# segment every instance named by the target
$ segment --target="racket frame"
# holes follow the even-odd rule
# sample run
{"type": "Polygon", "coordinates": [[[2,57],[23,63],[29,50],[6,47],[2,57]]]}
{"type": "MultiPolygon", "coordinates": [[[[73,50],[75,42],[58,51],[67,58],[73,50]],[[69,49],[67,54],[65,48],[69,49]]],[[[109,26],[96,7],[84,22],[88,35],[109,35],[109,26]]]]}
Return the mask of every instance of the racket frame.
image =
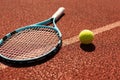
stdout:
{"type": "Polygon", "coordinates": [[[34,58],[19,60],[11,59],[6,57],[1,54],[0,55],[1,58],[6,61],[12,63],[28,63],[35,62],[36,61],[45,59],[45,58],[53,53],[56,53],[61,46],[62,44],[62,35],[59,29],[57,28],[56,24],[55,20],[56,22],[56,18],[52,18],[52,17],[48,19],[38,23],[23,27],[17,29],[12,32],[9,33],[1,39],[0,40],[0,46],[2,46],[7,39],[8,39],[13,35],[19,32],[26,30],[27,29],[34,28],[38,27],[36,28],[46,28],[51,29],[55,31],[56,31],[57,34],[59,39],[58,44],[48,52],[44,54],[34,58]],[[47,24],[51,24],[49,23],[53,23],[53,26],[46,26],[47,24]]]}

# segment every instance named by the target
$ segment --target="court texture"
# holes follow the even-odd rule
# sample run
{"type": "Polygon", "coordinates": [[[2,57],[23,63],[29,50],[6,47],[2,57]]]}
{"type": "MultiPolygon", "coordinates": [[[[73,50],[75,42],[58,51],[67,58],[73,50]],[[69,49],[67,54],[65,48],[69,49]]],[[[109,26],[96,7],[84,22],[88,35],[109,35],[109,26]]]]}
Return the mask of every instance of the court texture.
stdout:
{"type": "Polygon", "coordinates": [[[57,25],[59,28],[62,34],[62,39],[63,41],[61,49],[57,53],[54,57],[47,61],[42,63],[34,64],[36,65],[24,66],[12,66],[5,64],[2,62],[0,62],[0,80],[119,80],[120,78],[120,1],[118,0],[0,0],[0,38],[1,38],[6,34],[12,31],[17,28],[38,22],[47,19],[61,6],[65,8],[65,13],[57,23],[57,25]],[[80,43],[78,37],[80,31],[85,30],[83,29],[88,29],[94,32],[95,36],[93,41],[90,45],[86,46],[80,43]]]}

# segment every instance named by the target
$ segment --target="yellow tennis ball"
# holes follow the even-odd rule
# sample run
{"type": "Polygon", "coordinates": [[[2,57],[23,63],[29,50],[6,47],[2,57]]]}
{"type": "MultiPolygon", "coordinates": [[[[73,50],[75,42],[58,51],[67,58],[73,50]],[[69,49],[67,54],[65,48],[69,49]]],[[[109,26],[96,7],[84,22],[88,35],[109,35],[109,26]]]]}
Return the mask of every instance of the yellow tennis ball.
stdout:
{"type": "Polygon", "coordinates": [[[85,29],[86,30],[82,30],[79,34],[79,38],[80,42],[84,44],[88,44],[92,43],[92,42],[94,38],[94,33],[92,31],[85,29]]]}

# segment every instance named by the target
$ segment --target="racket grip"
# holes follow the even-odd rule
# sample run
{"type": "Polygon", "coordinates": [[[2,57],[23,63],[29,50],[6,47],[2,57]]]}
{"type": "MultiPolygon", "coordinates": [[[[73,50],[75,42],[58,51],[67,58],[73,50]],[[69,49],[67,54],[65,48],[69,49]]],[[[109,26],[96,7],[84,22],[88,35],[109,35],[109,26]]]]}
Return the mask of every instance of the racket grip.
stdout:
{"type": "Polygon", "coordinates": [[[60,7],[52,16],[52,18],[58,19],[64,12],[65,8],[64,7],[60,7]]]}

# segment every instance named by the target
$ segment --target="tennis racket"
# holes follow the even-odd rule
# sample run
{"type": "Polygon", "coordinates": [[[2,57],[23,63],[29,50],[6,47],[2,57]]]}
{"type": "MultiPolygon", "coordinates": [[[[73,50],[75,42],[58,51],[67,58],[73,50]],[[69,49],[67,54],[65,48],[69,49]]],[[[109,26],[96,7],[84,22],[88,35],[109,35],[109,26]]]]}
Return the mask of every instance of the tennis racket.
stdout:
{"type": "Polygon", "coordinates": [[[64,7],[60,7],[53,15],[53,16],[48,19],[38,23],[23,27],[17,29],[12,32],[9,33],[1,39],[0,40],[0,57],[4,60],[8,62],[17,63],[29,63],[34,62],[38,60],[42,60],[46,58],[46,56],[50,55],[55,52],[57,52],[61,46],[62,44],[62,36],[60,31],[56,25],[56,21],[64,12],[64,7]],[[51,22],[52,26],[50,24],[51,22]]]}

